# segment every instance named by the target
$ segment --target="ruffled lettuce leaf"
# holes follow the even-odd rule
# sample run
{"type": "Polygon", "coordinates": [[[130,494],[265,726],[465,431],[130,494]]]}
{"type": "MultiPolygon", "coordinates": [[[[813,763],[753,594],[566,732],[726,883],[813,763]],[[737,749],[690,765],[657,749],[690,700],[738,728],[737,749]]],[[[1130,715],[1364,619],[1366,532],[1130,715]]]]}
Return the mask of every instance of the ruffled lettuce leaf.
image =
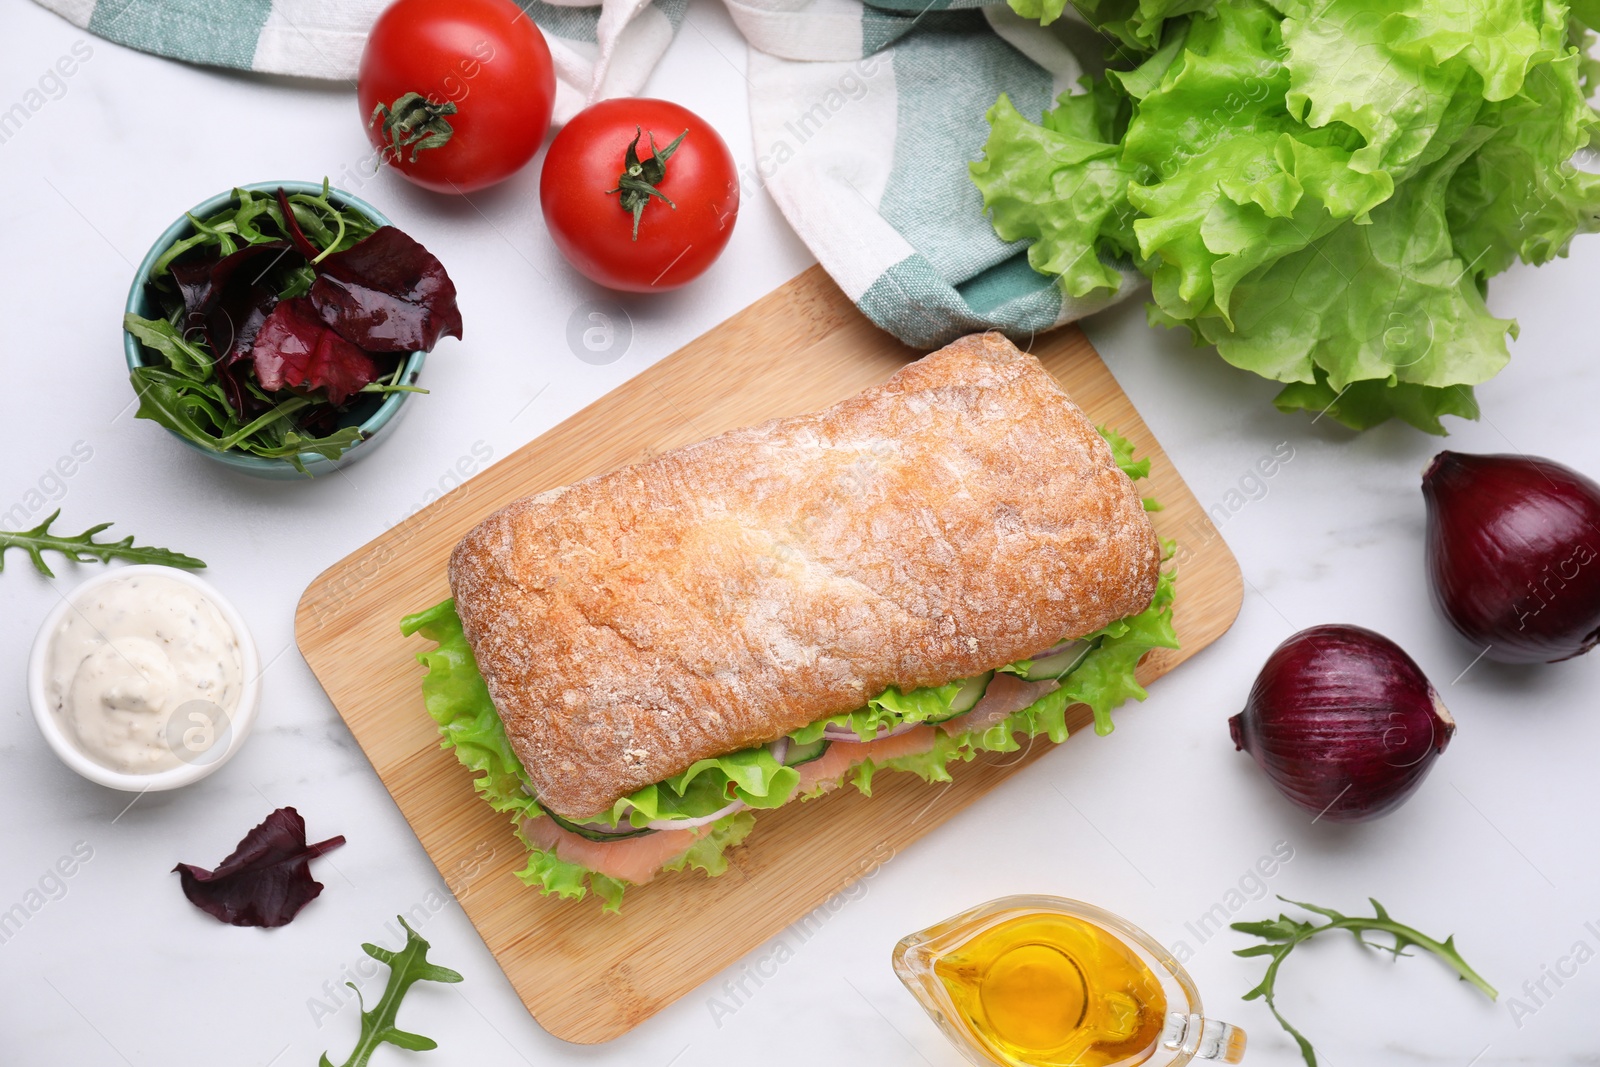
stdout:
{"type": "Polygon", "coordinates": [[[698,761],[676,776],[645,787],[616,801],[608,817],[596,820],[614,826],[626,824],[641,828],[651,821],[676,818],[689,819],[710,815],[737,799],[756,809],[775,808],[788,800],[798,784],[799,772],[779,763],[767,747],[758,747],[698,761]]]}
{"type": "Polygon", "coordinates": [[[1478,149],[1455,170],[1447,190],[1446,213],[1458,260],[1470,265],[1473,278],[1480,283],[1519,260],[1536,265],[1565,254],[1572,237],[1600,228],[1600,175],[1578,170],[1571,162],[1573,155],[1590,144],[1600,118],[1585,104],[1590,90],[1583,84],[1585,54],[1574,53],[1532,70],[1517,94],[1482,110],[1476,122],[1488,132],[1478,149]]]}
{"type": "MultiPolygon", "coordinates": [[[[1077,5],[1091,23],[1121,43],[1110,69],[1030,123],[1003,96],[990,113],[990,137],[972,173],[1000,237],[1030,241],[1029,262],[1075,296],[1120,283],[1112,263],[1131,262],[1152,279],[1151,323],[1184,327],[1234,365],[1284,383],[1279,409],[1314,411],[1359,429],[1396,417],[1430,432],[1443,432],[1442,415],[1476,417],[1471,389],[1505,365],[1513,324],[1490,315],[1483,301],[1487,280],[1517,260],[1537,264],[1564,253],[1574,235],[1600,228],[1600,180],[1570,162],[1593,138],[1597,115],[1586,101],[1600,68],[1584,51],[1600,4],[1554,0],[1254,0],[1194,5],[1107,0],[1077,5]]],[[[1037,0],[1012,0],[1017,11],[1048,20],[1037,0]]]]}
{"type": "Polygon", "coordinates": [[[1115,90],[1103,81],[1084,94],[1067,96],[1037,124],[1027,121],[1003,94],[987,115],[991,127],[984,158],[969,165],[999,237],[1007,241],[1031,240],[1027,257],[1034,270],[1057,276],[1063,289],[1076,298],[1101,288],[1116,292],[1123,277],[1114,264],[1137,251],[1126,188],[1137,172],[1121,160],[1118,144],[1121,134],[1115,90]]]}
{"type": "MultiPolygon", "coordinates": [[[[403,634],[420,634],[438,646],[417,656],[428,669],[422,683],[425,707],[440,728],[442,749],[452,750],[463,765],[474,774],[474,789],[494,810],[509,814],[517,839],[529,850],[528,864],[516,877],[546,894],[581,900],[590,891],[601,898],[607,911],[619,909],[626,883],[569,862],[528,842],[521,829],[521,821],[545,815],[534,799],[526,772],[509,741],[450,598],[401,622],[403,634]]],[[[749,832],[751,820],[747,813],[736,813],[715,823],[712,830],[674,863],[673,870],[688,866],[717,874],[726,868],[721,852],[739,842],[749,832]]],[[[710,784],[717,777],[700,771],[693,778],[710,784]]],[[[741,773],[740,781],[753,786],[753,776],[741,773]]]]}
{"type": "Polygon", "coordinates": [[[602,900],[604,911],[618,912],[628,883],[623,882],[560,858],[555,853],[540,849],[528,842],[519,829],[516,835],[529,851],[529,859],[525,868],[515,874],[526,885],[539,890],[542,894],[577,900],[592,892],[602,900]]]}
{"type": "MultiPolygon", "coordinates": [[[[1137,681],[1135,670],[1145,654],[1156,648],[1177,649],[1179,645],[1172,623],[1172,605],[1174,597],[1174,573],[1169,569],[1161,572],[1151,604],[1139,614],[1123,619],[1088,639],[1095,642],[1094,648],[1075,669],[1062,680],[1061,688],[1039,702],[1060,700],[1062,710],[1078,702],[1089,706],[1093,712],[1096,733],[1103,736],[1112,732],[1111,710],[1130,699],[1143,701],[1148,693],[1137,681]]],[[[1168,543],[1166,555],[1170,558],[1173,546],[1168,543]]]]}
{"type": "Polygon", "coordinates": [[[1107,442],[1112,452],[1114,462],[1126,476],[1135,481],[1148,477],[1151,469],[1151,461],[1148,456],[1141,459],[1135,459],[1135,447],[1131,441],[1112,428],[1101,426],[1096,430],[1107,442]]]}
{"type": "MultiPolygon", "coordinates": [[[[1110,445],[1116,465],[1133,481],[1148,477],[1151,462],[1149,457],[1135,460],[1133,443],[1114,430],[1103,426],[1096,429],[1110,445]]],[[[1163,510],[1163,506],[1154,497],[1143,497],[1142,501],[1145,511],[1152,512],[1163,510]]]]}
{"type": "Polygon", "coordinates": [[[1102,736],[1112,731],[1111,710],[1130,699],[1142,701],[1149,694],[1137,681],[1135,670],[1143,656],[1153,648],[1179,648],[1171,617],[1175,575],[1170,569],[1162,571],[1150,606],[1145,611],[1112,624],[1098,634],[1098,644],[1073,671],[1064,677],[1060,688],[984,730],[953,736],[936,728],[934,745],[930,750],[884,761],[864,760],[845,775],[861,793],[870,796],[875,772],[885,769],[912,773],[930,783],[951,781],[950,763],[971,761],[980,752],[1013,752],[1042,735],[1058,745],[1069,736],[1065,713],[1077,703],[1087,704],[1094,714],[1096,733],[1102,736]]]}
{"type": "Polygon", "coordinates": [[[401,625],[403,635],[420,634],[438,647],[418,654],[417,660],[428,669],[422,683],[425,708],[438,725],[443,749],[453,750],[459,761],[476,775],[473,788],[497,811],[510,813],[516,821],[542,814],[531,794],[525,770],[510,743],[464,633],[453,599],[448,599],[422,612],[404,618],[401,625]]]}
{"type": "MultiPolygon", "coordinates": [[[[954,717],[953,703],[968,680],[959,679],[941,686],[919,688],[906,694],[892,687],[862,708],[814,722],[788,735],[797,743],[806,744],[821,738],[827,725],[849,726],[862,741],[869,741],[907,723],[939,722],[954,717]]],[[[1166,627],[1164,632],[1147,627],[1130,639],[1129,632],[1154,610],[1169,606],[1171,601],[1170,576],[1162,575],[1151,607],[1137,616],[1117,620],[1081,639],[1096,646],[1074,669],[1124,659],[1142,639],[1153,638],[1174,643],[1144,645],[1145,651],[1153,647],[1178,647],[1170,626],[1170,610],[1165,611],[1166,627]],[[1110,645],[1108,656],[1095,655],[1110,645]]],[[[1116,465],[1134,482],[1149,476],[1151,465],[1150,457],[1136,458],[1134,443],[1112,428],[1096,427],[1109,446],[1116,465]]],[[[1114,697],[1111,689],[1096,685],[1085,690],[1092,699],[1077,698],[1096,710],[1097,733],[1110,733],[1109,710],[1134,694],[1124,686],[1117,688],[1129,696],[1114,697]]],[[[1032,660],[1020,660],[996,669],[1026,677],[1032,660]]],[[[1143,501],[1146,511],[1161,511],[1161,504],[1148,497],[1143,501]]],[[[1099,666],[1108,682],[1116,673],[1099,666]]],[[[1135,685],[1136,699],[1143,700],[1146,693],[1135,685]]],[[[870,768],[857,780],[870,783],[870,768]]],[[[920,766],[924,756],[905,757],[920,766]]],[[[1061,704],[1062,712],[1074,701],[1061,704]]]]}
{"type": "MultiPolygon", "coordinates": [[[[1107,34],[1113,55],[1125,55],[1129,50],[1152,49],[1160,39],[1167,20],[1183,14],[1213,10],[1218,0],[1070,0],[1071,4],[1085,20],[1107,34]]],[[[1047,25],[1063,15],[1069,0],[1014,0],[1012,7],[1025,17],[1035,18],[1047,25]]]]}
{"type": "Polygon", "coordinates": [[[699,870],[709,877],[719,876],[728,870],[727,850],[741,843],[754,828],[755,814],[750,811],[741,811],[714,822],[711,833],[701,839],[679,858],[665,865],[663,869],[668,871],[699,870]]]}
{"type": "MultiPolygon", "coordinates": [[[[1349,166],[1355,139],[1347,129],[1308,130],[1298,127],[1283,105],[1290,78],[1281,58],[1280,19],[1259,1],[1223,5],[1213,18],[1192,22],[1171,61],[1160,51],[1135,72],[1142,95],[1123,141],[1123,158],[1149,176],[1128,189],[1141,265],[1151,279],[1155,301],[1171,314],[1186,318],[1211,312],[1228,319],[1232,289],[1243,276],[1381,202],[1393,188],[1387,174],[1361,174],[1349,166]]],[[[1130,80],[1114,73],[1107,81],[1128,86],[1130,80]]]]}
{"type": "Polygon", "coordinates": [[[1365,172],[1387,171],[1398,181],[1420,162],[1441,129],[1457,95],[1466,92],[1481,101],[1503,101],[1520,91],[1529,72],[1565,53],[1567,44],[1566,10],[1563,4],[1524,0],[1278,0],[1284,12],[1282,35],[1292,82],[1284,104],[1296,119],[1315,129],[1341,123],[1361,135],[1362,145],[1351,162],[1365,172]]]}
{"type": "MultiPolygon", "coordinates": [[[[951,781],[948,766],[955,761],[970,761],[980,752],[1013,752],[1042,735],[1058,745],[1069,736],[1065,713],[1077,703],[1088,705],[1094,716],[1096,734],[1103,736],[1113,731],[1112,710],[1129,700],[1143,701],[1149,694],[1137,681],[1136,669],[1146,653],[1156,648],[1178,649],[1179,644],[1172,620],[1176,573],[1171,567],[1162,569],[1150,604],[1141,613],[1118,620],[1082,639],[1093,646],[1053,692],[984,730],[952,735],[941,729],[935,730],[935,744],[930,750],[879,762],[868,758],[848,771],[845,777],[864,794],[870,796],[874,773],[882,769],[910,772],[930,783],[951,781]]],[[[1135,482],[1149,475],[1150,459],[1136,459],[1133,443],[1114,430],[1101,426],[1098,431],[1109,443],[1118,466],[1135,482]]],[[[1175,542],[1162,540],[1164,563],[1175,555],[1175,542]]],[[[1025,675],[1028,660],[997,669],[1025,675]]],[[[947,707],[944,713],[925,717],[937,720],[949,717],[947,707]]],[[[811,799],[825,791],[819,787],[803,799],[811,799]]]]}
{"type": "Polygon", "coordinates": [[[1336,394],[1358,382],[1405,383],[1437,390],[1477,384],[1495,375],[1509,359],[1505,338],[1514,325],[1489,313],[1469,263],[1461,259],[1447,223],[1445,192],[1458,166],[1477,145],[1463,138],[1451,154],[1432,163],[1371,213],[1369,225],[1341,227],[1243,281],[1235,292],[1232,329],[1218,317],[1200,316],[1195,325],[1229,363],[1284,382],[1313,382],[1319,368],[1336,394]]]}
{"type": "Polygon", "coordinates": [[[869,741],[902,724],[936,721],[951,717],[954,700],[967,681],[957,680],[941,686],[920,688],[906,693],[892,687],[860,709],[821,719],[788,735],[797,743],[806,744],[820,739],[828,726],[848,726],[862,741],[869,741]]]}

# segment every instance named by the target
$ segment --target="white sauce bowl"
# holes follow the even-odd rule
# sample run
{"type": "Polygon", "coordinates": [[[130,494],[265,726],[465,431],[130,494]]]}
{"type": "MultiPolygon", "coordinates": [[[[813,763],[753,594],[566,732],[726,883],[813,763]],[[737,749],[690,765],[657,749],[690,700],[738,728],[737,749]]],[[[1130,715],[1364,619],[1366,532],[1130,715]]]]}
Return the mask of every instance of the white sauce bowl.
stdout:
{"type": "Polygon", "coordinates": [[[143,564],[105,568],[70,591],[45,618],[32,647],[28,665],[28,686],[30,702],[38,728],[59,759],[84,778],[110,788],[137,793],[175,789],[207,777],[229,761],[245,741],[253,725],[259,707],[261,666],[259,651],[240,613],[214,586],[186,570],[143,564]],[[53,709],[48,694],[50,646],[65,617],[74,609],[74,602],[100,585],[136,576],[142,573],[187,584],[212,603],[233,631],[239,646],[242,683],[238,705],[229,715],[230,731],[224,750],[178,767],[147,774],[129,773],[108,768],[87,755],[66,732],[53,709]]]}

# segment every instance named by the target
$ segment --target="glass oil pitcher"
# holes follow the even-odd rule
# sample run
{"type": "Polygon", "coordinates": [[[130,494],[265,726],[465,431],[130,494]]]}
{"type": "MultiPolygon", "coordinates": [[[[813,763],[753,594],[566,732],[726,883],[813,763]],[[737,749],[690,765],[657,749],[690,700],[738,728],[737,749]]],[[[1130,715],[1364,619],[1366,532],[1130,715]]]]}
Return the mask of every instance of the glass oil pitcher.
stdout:
{"type": "Polygon", "coordinates": [[[1205,1018],[1194,984],[1179,962],[1147,934],[1116,916],[1081,902],[1050,896],[1013,896],[983,904],[900,940],[892,956],[896,973],[944,1032],[978,1067],[1177,1067],[1197,1059],[1237,1064],[1243,1057],[1246,1034],[1236,1027],[1205,1018]]]}

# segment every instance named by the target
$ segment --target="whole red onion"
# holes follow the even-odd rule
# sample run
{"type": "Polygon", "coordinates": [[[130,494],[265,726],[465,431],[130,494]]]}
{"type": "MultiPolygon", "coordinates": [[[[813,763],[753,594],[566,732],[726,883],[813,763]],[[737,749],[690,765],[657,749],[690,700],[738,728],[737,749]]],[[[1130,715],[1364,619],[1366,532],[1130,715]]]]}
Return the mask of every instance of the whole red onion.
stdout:
{"type": "Polygon", "coordinates": [[[1552,662],[1581,655],[1600,641],[1600,485],[1572,469],[1546,459],[1508,455],[1472,455],[1445,451],[1437,455],[1423,475],[1422,487],[1427,509],[1427,563],[1435,603],[1449,622],[1489,658],[1508,663],[1552,662]]]}
{"type": "Polygon", "coordinates": [[[1351,625],[1323,625],[1304,630],[1288,638],[1273,652],[1254,683],[1244,710],[1228,721],[1236,748],[1249,752],[1284,797],[1314,815],[1335,822],[1359,822],[1383,815],[1400,805],[1419,785],[1452,736],[1456,726],[1418,666],[1398,645],[1374,631],[1351,625]]]}

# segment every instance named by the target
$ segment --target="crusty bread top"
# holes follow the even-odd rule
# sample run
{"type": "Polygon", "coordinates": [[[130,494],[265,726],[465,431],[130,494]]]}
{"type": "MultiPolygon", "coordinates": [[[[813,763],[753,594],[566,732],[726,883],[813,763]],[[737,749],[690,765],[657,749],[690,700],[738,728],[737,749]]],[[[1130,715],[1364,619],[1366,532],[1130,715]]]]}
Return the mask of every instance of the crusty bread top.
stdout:
{"type": "Polygon", "coordinates": [[[892,685],[905,690],[981,673],[1144,609],[1155,592],[1158,541],[1133,484],[1116,466],[1107,444],[1039,362],[997,334],[968,336],[904,368],[890,379],[828,409],[743,429],[505,507],[471,530],[451,555],[450,578],[462,622],[496,706],[543,805],[568,818],[598,815],[621,796],[680,772],[697,760],[767,742],[829,714],[852,710],[892,685]]]}

